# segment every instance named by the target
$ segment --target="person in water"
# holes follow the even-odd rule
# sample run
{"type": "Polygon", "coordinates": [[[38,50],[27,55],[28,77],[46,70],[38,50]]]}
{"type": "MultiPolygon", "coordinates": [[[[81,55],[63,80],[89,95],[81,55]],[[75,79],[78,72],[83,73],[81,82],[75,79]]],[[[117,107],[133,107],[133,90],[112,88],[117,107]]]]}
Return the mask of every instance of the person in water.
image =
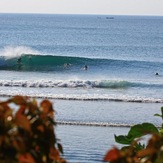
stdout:
{"type": "Polygon", "coordinates": [[[86,64],[83,69],[83,70],[87,70],[88,68],[88,66],[86,64]]]}
{"type": "Polygon", "coordinates": [[[19,58],[18,58],[17,62],[18,66],[18,70],[21,70],[22,68],[22,61],[21,57],[19,58]]]}
{"type": "Polygon", "coordinates": [[[65,63],[64,66],[64,68],[68,68],[72,65],[69,63],[65,63]]]}
{"type": "Polygon", "coordinates": [[[159,75],[158,71],[157,73],[156,71],[155,75],[159,75]]]}
{"type": "Polygon", "coordinates": [[[22,57],[18,58],[17,63],[20,64],[21,64],[22,61],[21,58],[22,57]]]}

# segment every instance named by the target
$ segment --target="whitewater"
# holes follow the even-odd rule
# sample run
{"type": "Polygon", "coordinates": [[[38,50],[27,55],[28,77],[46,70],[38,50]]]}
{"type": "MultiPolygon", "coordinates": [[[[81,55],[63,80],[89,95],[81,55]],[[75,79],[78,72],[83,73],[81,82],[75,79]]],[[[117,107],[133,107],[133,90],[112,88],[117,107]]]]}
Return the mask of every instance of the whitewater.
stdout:
{"type": "Polygon", "coordinates": [[[58,136],[63,142],[63,147],[65,147],[65,157],[71,162],[84,162],[97,163],[102,162],[102,158],[106,150],[114,144],[114,134],[126,134],[129,127],[135,124],[150,121],[158,126],[161,124],[158,118],[153,117],[154,113],[159,113],[163,102],[163,17],[127,16],[113,16],[112,19],[107,19],[108,16],[102,15],[57,15],[25,14],[0,14],[0,96],[3,99],[16,95],[20,95],[34,97],[39,101],[45,98],[50,99],[54,104],[55,109],[57,113],[56,118],[58,125],[57,130],[58,136]],[[70,143],[72,148],[70,150],[70,143]]]}

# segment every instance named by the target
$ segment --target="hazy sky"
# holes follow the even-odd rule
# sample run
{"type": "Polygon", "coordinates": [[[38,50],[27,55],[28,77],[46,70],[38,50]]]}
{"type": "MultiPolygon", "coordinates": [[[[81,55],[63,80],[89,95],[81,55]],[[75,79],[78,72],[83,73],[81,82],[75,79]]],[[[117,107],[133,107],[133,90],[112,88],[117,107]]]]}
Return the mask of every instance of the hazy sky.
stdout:
{"type": "Polygon", "coordinates": [[[65,14],[99,14],[118,15],[159,15],[163,16],[163,0],[0,0],[0,13],[44,13],[65,14]]]}

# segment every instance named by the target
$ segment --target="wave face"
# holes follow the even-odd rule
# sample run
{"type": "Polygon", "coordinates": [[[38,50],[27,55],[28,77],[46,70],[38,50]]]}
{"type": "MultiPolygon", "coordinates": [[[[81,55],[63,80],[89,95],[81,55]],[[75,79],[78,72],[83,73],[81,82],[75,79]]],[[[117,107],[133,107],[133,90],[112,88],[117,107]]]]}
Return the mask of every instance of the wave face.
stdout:
{"type": "Polygon", "coordinates": [[[69,66],[71,65],[76,66],[83,66],[86,62],[90,64],[93,62],[96,62],[96,60],[85,58],[73,57],[61,56],[43,55],[21,54],[23,55],[17,57],[9,58],[3,57],[5,56],[0,57],[0,69],[8,70],[10,69],[15,70],[39,71],[46,71],[59,70],[64,67],[65,68],[69,68],[65,66],[69,66]],[[21,58],[21,61],[18,60],[21,58]]]}
{"type": "Polygon", "coordinates": [[[134,68],[138,68],[142,66],[146,68],[159,67],[163,66],[162,65],[161,63],[157,62],[134,61],[124,60],[105,59],[97,58],[84,58],[80,57],[62,56],[46,55],[26,54],[20,54],[22,55],[12,56],[7,57],[5,56],[0,56],[0,69],[3,70],[7,70],[28,71],[53,71],[74,70],[82,68],[84,68],[84,64],[85,65],[93,67],[96,67],[96,69],[105,69],[110,68],[115,69],[122,69],[130,67],[134,68]]]}

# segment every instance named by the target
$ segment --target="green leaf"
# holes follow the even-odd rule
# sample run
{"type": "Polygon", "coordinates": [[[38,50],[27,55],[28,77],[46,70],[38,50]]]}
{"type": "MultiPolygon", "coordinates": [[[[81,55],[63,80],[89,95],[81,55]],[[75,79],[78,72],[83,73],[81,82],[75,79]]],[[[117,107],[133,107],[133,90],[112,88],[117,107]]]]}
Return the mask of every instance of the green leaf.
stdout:
{"type": "Polygon", "coordinates": [[[114,135],[115,140],[117,143],[124,144],[131,144],[131,142],[128,138],[127,136],[120,135],[118,136],[114,135]]]}
{"type": "Polygon", "coordinates": [[[158,134],[159,132],[157,128],[152,124],[150,123],[141,123],[143,124],[139,124],[132,126],[130,130],[129,131],[127,136],[122,136],[124,135],[116,136],[115,134],[115,140],[117,143],[124,144],[131,144],[132,141],[136,138],[140,138],[140,137],[151,133],[154,134],[152,133],[156,133],[158,134]]]}
{"type": "Polygon", "coordinates": [[[145,144],[138,143],[136,147],[136,151],[137,151],[141,150],[145,148],[145,144]]]}
{"type": "Polygon", "coordinates": [[[154,114],[154,116],[157,116],[162,117],[162,115],[158,114],[154,114]]]}
{"type": "Polygon", "coordinates": [[[59,143],[57,143],[57,145],[59,150],[63,155],[63,148],[61,144],[59,143]]]}
{"type": "Polygon", "coordinates": [[[135,125],[133,127],[132,126],[128,134],[129,137],[133,140],[136,138],[138,138],[145,135],[152,133],[152,134],[156,133],[158,134],[159,132],[157,128],[151,123],[144,123],[135,125]]]}
{"type": "Polygon", "coordinates": [[[52,125],[56,125],[56,123],[52,118],[48,117],[48,119],[52,125]]]}
{"type": "Polygon", "coordinates": [[[163,107],[161,107],[162,118],[163,120],[163,107]]]}
{"type": "Polygon", "coordinates": [[[163,134],[163,129],[160,129],[160,134],[163,134]]]}

